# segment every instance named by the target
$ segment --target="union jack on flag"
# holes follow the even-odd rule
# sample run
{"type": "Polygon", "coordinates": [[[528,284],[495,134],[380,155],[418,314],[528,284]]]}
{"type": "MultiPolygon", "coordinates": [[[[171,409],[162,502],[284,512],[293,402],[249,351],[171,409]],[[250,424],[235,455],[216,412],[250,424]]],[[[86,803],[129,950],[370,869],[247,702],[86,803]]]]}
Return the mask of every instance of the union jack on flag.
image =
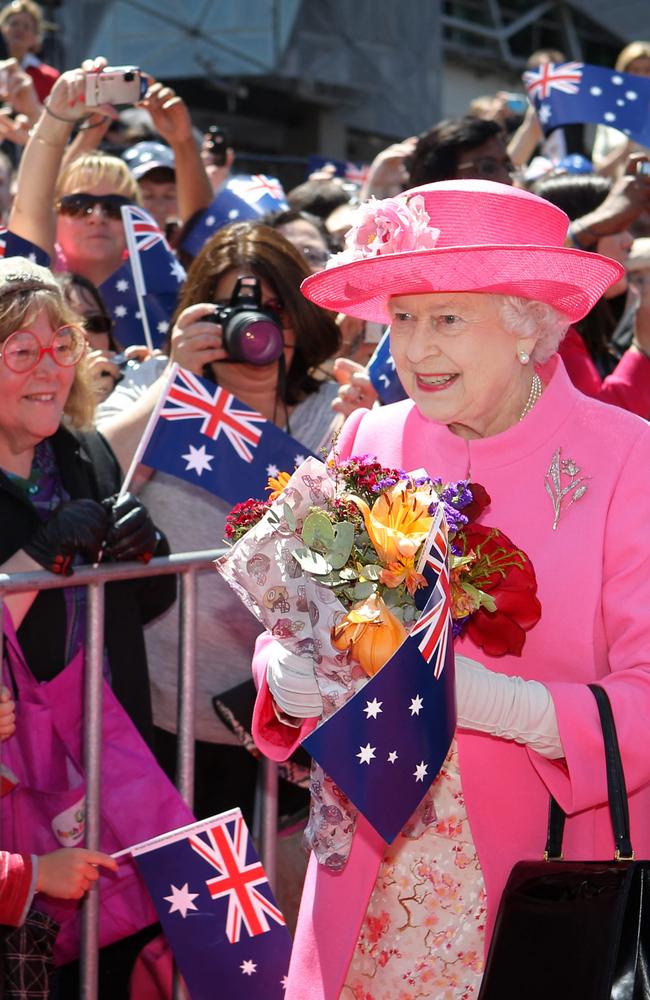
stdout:
{"type": "Polygon", "coordinates": [[[243,924],[251,937],[268,932],[270,928],[267,915],[280,925],[285,923],[282,913],[277,906],[259,892],[256,886],[266,884],[268,880],[262,865],[257,858],[247,863],[249,832],[240,813],[235,821],[233,834],[225,824],[218,824],[205,830],[209,843],[205,842],[198,834],[189,837],[189,843],[194,850],[220,873],[216,876],[205,881],[212,900],[226,897],[228,901],[226,932],[229,942],[234,943],[240,940],[243,924]]]}
{"type": "Polygon", "coordinates": [[[239,809],[234,810],[199,821],[130,848],[130,852],[145,883],[192,1000],[213,1000],[216,995],[224,998],[244,997],[248,1000],[283,1000],[291,948],[291,938],[239,809]]]}
{"type": "Polygon", "coordinates": [[[284,190],[279,180],[264,174],[256,175],[237,175],[229,179],[226,185],[227,189],[249,204],[255,207],[260,214],[284,209],[288,207],[284,190]]]}
{"type": "Polygon", "coordinates": [[[426,662],[434,666],[434,678],[439,679],[445,664],[446,641],[451,625],[451,599],[449,575],[447,565],[447,553],[448,547],[446,525],[440,507],[439,516],[434,523],[434,530],[431,545],[426,555],[425,564],[428,570],[436,574],[433,605],[421,615],[411,632],[411,637],[421,636],[417,646],[426,662]]]}
{"type": "Polygon", "coordinates": [[[151,215],[143,209],[134,205],[122,206],[122,213],[126,231],[133,234],[135,246],[139,252],[144,252],[162,242],[170,249],[164,235],[151,215]]]}
{"type": "Polygon", "coordinates": [[[219,386],[209,389],[205,382],[187,370],[179,368],[175,378],[168,389],[164,407],[160,412],[161,417],[170,420],[202,419],[200,432],[215,441],[223,431],[237,453],[244,461],[253,462],[253,450],[259,442],[263,431],[255,424],[266,424],[266,418],[253,410],[240,408],[235,397],[219,386]]]}
{"type": "Polygon", "coordinates": [[[553,89],[569,94],[577,94],[582,77],[583,63],[577,62],[571,62],[558,65],[551,63],[542,64],[538,69],[525,72],[523,77],[530,99],[545,100],[553,89]]]}

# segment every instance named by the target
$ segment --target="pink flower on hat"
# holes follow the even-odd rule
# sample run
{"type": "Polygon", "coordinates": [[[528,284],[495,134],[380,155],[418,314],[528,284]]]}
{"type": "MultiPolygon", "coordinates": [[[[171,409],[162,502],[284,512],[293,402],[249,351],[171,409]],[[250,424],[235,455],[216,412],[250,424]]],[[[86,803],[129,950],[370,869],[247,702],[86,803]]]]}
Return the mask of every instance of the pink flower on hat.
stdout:
{"type": "Polygon", "coordinates": [[[335,266],[382,255],[413,251],[433,249],[440,235],[440,230],[430,226],[430,217],[426,211],[424,199],[420,194],[409,199],[402,196],[380,200],[372,198],[358,208],[356,215],[356,221],[346,235],[346,250],[333,256],[328,264],[335,266]]]}

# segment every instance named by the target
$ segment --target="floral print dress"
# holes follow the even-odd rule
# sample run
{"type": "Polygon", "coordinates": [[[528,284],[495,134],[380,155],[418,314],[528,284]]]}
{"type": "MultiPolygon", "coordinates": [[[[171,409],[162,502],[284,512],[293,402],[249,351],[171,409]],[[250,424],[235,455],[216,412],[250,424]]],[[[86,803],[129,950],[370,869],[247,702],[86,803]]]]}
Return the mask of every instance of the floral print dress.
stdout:
{"type": "Polygon", "coordinates": [[[383,858],[340,998],[344,1000],[411,1000],[428,997],[438,1000],[470,1000],[478,995],[482,975],[486,905],[484,882],[468,822],[458,768],[457,748],[454,740],[439,775],[416,812],[383,858]]]}

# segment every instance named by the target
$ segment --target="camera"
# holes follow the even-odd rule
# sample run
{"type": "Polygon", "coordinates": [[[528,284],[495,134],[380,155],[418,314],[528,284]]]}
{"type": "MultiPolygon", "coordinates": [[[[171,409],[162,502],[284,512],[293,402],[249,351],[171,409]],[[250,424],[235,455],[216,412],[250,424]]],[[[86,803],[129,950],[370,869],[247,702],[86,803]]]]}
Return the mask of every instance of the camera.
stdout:
{"type": "Polygon", "coordinates": [[[125,353],[117,353],[110,359],[121,371],[128,370],[135,370],[140,366],[140,362],[136,359],[128,358],[125,353]]]}
{"type": "Polygon", "coordinates": [[[124,105],[133,105],[143,98],[148,88],[148,78],[142,74],[139,68],[131,66],[122,66],[118,67],[107,67],[100,71],[86,74],[86,85],[85,102],[88,107],[94,107],[101,104],[124,105]]]}
{"type": "Polygon", "coordinates": [[[253,276],[248,276],[237,279],[229,304],[216,307],[213,314],[205,317],[208,321],[220,324],[222,328],[224,349],[229,356],[228,360],[261,366],[270,364],[279,359],[284,350],[284,338],[281,317],[271,309],[261,305],[261,291],[259,279],[253,276]]]}
{"type": "Polygon", "coordinates": [[[222,127],[217,125],[210,125],[204,135],[204,147],[211,155],[213,164],[217,166],[224,166],[226,162],[226,158],[227,150],[231,144],[228,131],[222,127]]]}
{"type": "Polygon", "coordinates": [[[646,160],[639,160],[636,164],[636,174],[650,174],[650,162],[646,160]]]}

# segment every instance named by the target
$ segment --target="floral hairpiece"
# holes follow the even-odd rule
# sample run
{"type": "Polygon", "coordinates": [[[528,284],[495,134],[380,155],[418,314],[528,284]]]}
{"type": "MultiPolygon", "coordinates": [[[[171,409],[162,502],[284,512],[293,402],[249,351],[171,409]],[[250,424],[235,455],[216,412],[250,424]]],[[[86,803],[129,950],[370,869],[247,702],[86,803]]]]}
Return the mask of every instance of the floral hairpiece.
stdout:
{"type": "Polygon", "coordinates": [[[327,268],[394,253],[434,249],[441,231],[430,225],[430,218],[425,208],[424,198],[419,194],[409,198],[405,195],[379,200],[373,197],[359,207],[355,215],[355,222],[345,236],[346,249],[332,256],[328,262],[327,268]]]}

